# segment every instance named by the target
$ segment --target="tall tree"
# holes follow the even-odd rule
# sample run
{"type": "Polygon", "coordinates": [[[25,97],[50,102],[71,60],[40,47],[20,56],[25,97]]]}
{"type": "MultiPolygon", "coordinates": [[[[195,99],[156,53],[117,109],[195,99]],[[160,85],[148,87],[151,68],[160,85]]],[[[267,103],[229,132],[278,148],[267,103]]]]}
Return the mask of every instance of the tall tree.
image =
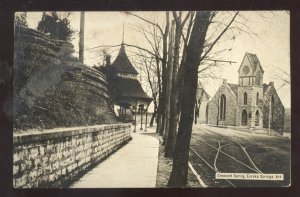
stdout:
{"type": "Polygon", "coordinates": [[[204,53],[206,36],[208,28],[211,23],[211,18],[215,12],[201,11],[197,11],[195,17],[193,26],[187,48],[184,61],[181,68],[180,93],[179,97],[180,117],[173,160],[173,165],[172,170],[168,184],[169,187],[184,187],[187,182],[188,163],[190,142],[194,115],[194,110],[196,98],[196,94],[198,79],[198,71],[201,60],[203,60],[231,25],[238,14],[238,12],[236,12],[230,21],[212,43],[210,44],[208,49],[204,53]]]}
{"type": "Polygon", "coordinates": [[[39,21],[38,25],[37,30],[41,31],[41,32],[49,34],[51,38],[60,40],[71,41],[75,32],[75,30],[71,27],[69,18],[70,13],[67,13],[64,17],[60,16],[58,16],[57,12],[52,12],[48,14],[44,11],[42,17],[41,21],[39,21]]]}
{"type": "Polygon", "coordinates": [[[170,26],[169,21],[169,12],[166,12],[165,26],[161,26],[156,22],[151,21],[147,19],[130,12],[126,12],[126,13],[136,17],[145,22],[149,25],[147,30],[142,31],[146,39],[151,46],[153,52],[148,51],[155,58],[158,83],[159,84],[158,89],[159,89],[158,94],[158,98],[159,102],[158,104],[157,121],[157,125],[156,132],[163,136],[165,124],[164,125],[165,119],[165,115],[164,111],[165,107],[166,93],[167,64],[168,52],[168,39],[170,26]],[[153,37],[149,40],[149,33],[153,37]],[[148,31],[152,29],[152,32],[148,31]],[[162,44],[160,43],[162,38],[162,44]]]}
{"type": "MultiPolygon", "coordinates": [[[[164,131],[167,132],[166,137],[165,156],[168,157],[172,157],[174,151],[176,138],[176,134],[178,121],[178,116],[179,112],[178,105],[179,83],[181,79],[181,69],[179,64],[180,58],[180,45],[183,32],[183,28],[191,15],[193,19],[192,13],[194,12],[188,12],[184,18],[183,17],[183,12],[179,12],[173,11],[172,13],[175,21],[175,28],[174,49],[174,54],[172,64],[172,76],[169,87],[171,92],[170,95],[170,103],[169,120],[165,123],[168,124],[168,130],[164,131]]],[[[186,47],[184,44],[183,51],[183,55],[182,60],[184,60],[185,59],[184,54],[185,56],[186,47]]]]}
{"type": "Polygon", "coordinates": [[[139,54],[135,54],[138,56],[137,60],[136,65],[138,65],[140,72],[141,70],[140,75],[146,79],[142,82],[141,80],[142,85],[145,87],[147,92],[151,92],[152,97],[154,106],[154,111],[153,113],[150,121],[149,126],[152,127],[154,123],[154,119],[156,118],[158,109],[158,96],[157,98],[158,91],[158,87],[156,65],[154,58],[147,55],[145,51],[139,50],[139,54]]]}
{"type": "Polygon", "coordinates": [[[28,24],[26,18],[27,20],[27,12],[24,12],[20,13],[16,13],[15,18],[15,26],[24,27],[28,27],[28,24]]]}
{"type": "Polygon", "coordinates": [[[197,12],[195,17],[195,21],[192,30],[186,53],[186,60],[182,68],[182,81],[183,79],[182,93],[186,96],[184,97],[190,99],[183,99],[183,96],[179,97],[181,105],[181,112],[177,138],[176,143],[174,156],[173,161],[173,165],[171,175],[167,186],[174,187],[184,187],[187,182],[188,161],[190,140],[192,128],[193,120],[193,116],[195,101],[196,91],[198,78],[197,74],[200,61],[201,54],[202,54],[205,42],[205,38],[209,24],[210,12],[197,12]]]}
{"type": "Polygon", "coordinates": [[[167,77],[166,92],[165,113],[165,123],[164,121],[165,126],[164,139],[163,144],[165,145],[168,138],[169,131],[170,113],[170,107],[171,90],[172,86],[171,86],[173,75],[172,77],[173,71],[173,63],[172,65],[173,59],[174,38],[175,26],[175,21],[173,20],[172,22],[169,39],[168,56],[167,70],[167,74],[168,78],[167,77]]]}

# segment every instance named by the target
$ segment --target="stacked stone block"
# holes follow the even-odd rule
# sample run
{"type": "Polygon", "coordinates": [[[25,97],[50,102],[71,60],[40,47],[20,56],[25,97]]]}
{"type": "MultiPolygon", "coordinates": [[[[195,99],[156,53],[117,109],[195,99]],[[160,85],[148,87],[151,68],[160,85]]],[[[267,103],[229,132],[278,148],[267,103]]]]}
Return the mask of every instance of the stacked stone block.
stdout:
{"type": "Polygon", "coordinates": [[[209,103],[208,110],[208,123],[216,125],[217,123],[217,117],[219,120],[219,125],[223,125],[226,126],[231,125],[235,125],[236,123],[236,115],[237,103],[237,99],[235,95],[230,88],[226,80],[225,79],[223,83],[209,103]],[[220,120],[220,113],[218,118],[218,113],[220,105],[220,98],[222,94],[224,94],[226,98],[226,112],[225,119],[224,121],[220,120]]]}
{"type": "Polygon", "coordinates": [[[130,124],[114,124],[110,125],[100,125],[96,126],[51,130],[37,133],[25,134],[14,134],[13,163],[13,186],[16,188],[54,187],[66,187],[94,166],[96,165],[131,139],[130,132],[130,124]]]}
{"type": "Polygon", "coordinates": [[[236,125],[242,125],[242,111],[245,109],[247,112],[247,126],[250,127],[262,128],[263,126],[262,122],[263,112],[262,108],[263,90],[262,86],[239,86],[238,91],[237,115],[236,118],[236,125]],[[255,114],[258,109],[259,113],[259,126],[255,126],[255,114]],[[244,105],[244,95],[245,91],[247,94],[247,105],[244,105]],[[256,98],[257,92],[259,95],[259,100],[257,105],[256,103],[256,98]]]}

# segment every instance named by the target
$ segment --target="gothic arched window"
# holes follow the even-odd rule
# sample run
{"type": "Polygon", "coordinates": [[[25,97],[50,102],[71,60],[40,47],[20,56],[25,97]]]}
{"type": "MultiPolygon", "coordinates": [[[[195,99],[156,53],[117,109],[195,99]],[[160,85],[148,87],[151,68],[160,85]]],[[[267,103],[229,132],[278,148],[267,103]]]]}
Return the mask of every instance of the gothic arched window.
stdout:
{"type": "Polygon", "coordinates": [[[256,98],[256,105],[258,105],[259,97],[259,93],[257,93],[256,98]]]}
{"type": "Polygon", "coordinates": [[[220,120],[225,120],[226,114],[226,98],[224,94],[221,95],[220,108],[220,120]]]}
{"type": "Polygon", "coordinates": [[[259,126],[260,122],[259,121],[260,116],[259,118],[259,112],[257,109],[255,116],[255,126],[259,126]]]}
{"type": "Polygon", "coordinates": [[[247,93],[245,91],[244,96],[244,105],[247,105],[247,93]]]}
{"type": "Polygon", "coordinates": [[[242,125],[247,125],[247,121],[248,123],[247,118],[248,118],[247,115],[247,111],[244,109],[242,112],[242,125]]]}

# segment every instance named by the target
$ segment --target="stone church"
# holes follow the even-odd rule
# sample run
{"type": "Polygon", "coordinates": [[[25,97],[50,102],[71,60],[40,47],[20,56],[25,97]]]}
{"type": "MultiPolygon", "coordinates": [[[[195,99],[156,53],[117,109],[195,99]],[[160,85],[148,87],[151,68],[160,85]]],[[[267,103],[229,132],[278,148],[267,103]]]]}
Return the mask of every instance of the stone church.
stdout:
{"type": "Polygon", "coordinates": [[[208,104],[211,97],[206,91],[203,86],[201,82],[199,81],[197,85],[196,100],[195,109],[195,113],[194,120],[195,124],[200,123],[207,123],[207,122],[208,116],[207,118],[208,111],[207,113],[208,108],[208,104]]]}
{"type": "Polygon", "coordinates": [[[227,80],[223,80],[222,84],[216,93],[212,98],[208,104],[208,108],[206,116],[208,124],[232,126],[237,126],[260,129],[269,127],[269,119],[270,121],[270,127],[275,130],[282,131],[284,124],[284,107],[280,99],[274,86],[274,81],[267,84],[263,83],[264,70],[256,54],[246,53],[238,70],[239,77],[238,84],[232,84],[227,82],[227,80]]]}

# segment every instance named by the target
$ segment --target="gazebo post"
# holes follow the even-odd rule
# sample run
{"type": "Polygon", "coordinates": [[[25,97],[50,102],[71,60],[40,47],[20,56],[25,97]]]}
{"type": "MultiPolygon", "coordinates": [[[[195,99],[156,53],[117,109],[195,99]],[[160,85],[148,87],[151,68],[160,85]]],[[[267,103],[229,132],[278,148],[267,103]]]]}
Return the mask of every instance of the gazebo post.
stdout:
{"type": "Polygon", "coordinates": [[[135,107],[136,105],[135,112],[135,119],[134,130],[134,134],[136,131],[136,120],[137,106],[137,98],[136,100],[136,104],[135,107]]]}
{"type": "Polygon", "coordinates": [[[126,108],[124,108],[124,113],[125,111],[124,116],[124,121],[126,121],[126,108]]]}
{"type": "Polygon", "coordinates": [[[148,107],[147,105],[146,112],[146,117],[145,128],[145,132],[147,132],[147,115],[148,107]]]}
{"type": "Polygon", "coordinates": [[[141,119],[141,126],[140,130],[143,130],[142,124],[143,122],[143,108],[142,110],[143,106],[144,105],[140,105],[141,119]]]}

